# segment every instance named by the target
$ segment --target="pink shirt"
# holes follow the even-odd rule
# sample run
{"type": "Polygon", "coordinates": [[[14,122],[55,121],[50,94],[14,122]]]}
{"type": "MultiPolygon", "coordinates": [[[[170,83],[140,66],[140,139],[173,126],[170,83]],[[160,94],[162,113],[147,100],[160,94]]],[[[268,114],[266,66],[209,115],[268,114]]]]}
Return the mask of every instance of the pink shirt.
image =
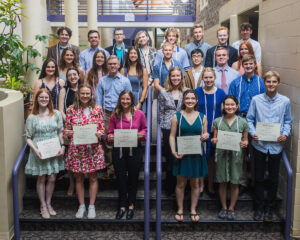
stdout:
{"type": "MultiPolygon", "coordinates": [[[[143,133],[143,141],[146,141],[147,128],[145,115],[144,114],[141,110],[136,109],[132,120],[132,125],[131,129],[138,129],[138,133],[143,133]]],[[[130,129],[130,123],[131,123],[130,119],[127,119],[123,114],[122,119],[120,120],[119,121],[113,113],[110,118],[110,121],[109,130],[108,134],[112,134],[114,133],[114,129],[121,129],[121,120],[122,120],[122,129],[130,129]]]]}

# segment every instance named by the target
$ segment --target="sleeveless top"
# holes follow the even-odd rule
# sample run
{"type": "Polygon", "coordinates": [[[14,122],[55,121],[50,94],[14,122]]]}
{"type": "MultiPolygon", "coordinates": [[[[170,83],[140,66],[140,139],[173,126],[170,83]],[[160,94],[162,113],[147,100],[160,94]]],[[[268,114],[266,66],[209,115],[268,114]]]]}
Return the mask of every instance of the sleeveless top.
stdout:
{"type": "Polygon", "coordinates": [[[135,104],[136,106],[139,102],[140,97],[141,99],[142,93],[142,88],[143,78],[139,79],[137,75],[136,76],[128,75],[128,73],[127,68],[124,68],[124,74],[130,81],[132,88],[132,92],[134,96],[135,100],[135,104]]]}
{"type": "Polygon", "coordinates": [[[44,81],[44,79],[42,79],[42,84],[40,88],[40,89],[44,88],[46,89],[50,92],[53,104],[54,109],[58,109],[58,101],[59,93],[61,89],[61,87],[58,80],[56,80],[56,84],[55,85],[52,89],[53,90],[50,90],[44,81]]]}

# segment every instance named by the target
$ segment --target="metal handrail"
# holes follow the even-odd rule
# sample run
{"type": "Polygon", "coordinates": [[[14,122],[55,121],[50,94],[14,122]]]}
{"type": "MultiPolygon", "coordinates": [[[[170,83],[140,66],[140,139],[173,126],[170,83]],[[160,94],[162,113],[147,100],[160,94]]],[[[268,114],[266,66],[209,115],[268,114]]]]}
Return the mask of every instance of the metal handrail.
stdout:
{"type": "Polygon", "coordinates": [[[287,183],[287,189],[286,208],[285,229],[285,239],[288,240],[290,239],[291,221],[291,217],[292,199],[292,192],[293,176],[293,172],[288,159],[285,151],[284,150],[282,156],[285,168],[287,172],[287,178],[288,176],[287,183]]]}
{"type": "Polygon", "coordinates": [[[23,160],[27,148],[28,146],[26,142],[21,150],[15,163],[12,171],[12,175],[13,193],[13,201],[14,221],[14,238],[15,240],[19,240],[20,238],[20,231],[19,212],[19,203],[18,184],[18,177],[19,169],[23,160]]]}
{"type": "Polygon", "coordinates": [[[157,100],[157,139],[156,158],[156,176],[157,180],[156,191],[156,239],[159,240],[161,239],[161,178],[162,174],[161,159],[161,130],[159,122],[159,103],[157,100]]]}
{"type": "Polygon", "coordinates": [[[149,204],[150,198],[150,162],[151,142],[151,131],[152,123],[151,125],[152,115],[152,87],[148,87],[147,106],[147,136],[145,153],[144,174],[144,238],[145,240],[149,240],[150,230],[150,202],[149,204]]]}

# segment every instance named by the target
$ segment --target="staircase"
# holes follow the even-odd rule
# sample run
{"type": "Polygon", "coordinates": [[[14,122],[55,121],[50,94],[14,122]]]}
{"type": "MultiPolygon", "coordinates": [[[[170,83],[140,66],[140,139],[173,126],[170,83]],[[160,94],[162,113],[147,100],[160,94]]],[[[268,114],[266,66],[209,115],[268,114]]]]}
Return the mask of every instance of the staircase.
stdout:
{"type": "MultiPolygon", "coordinates": [[[[199,199],[197,212],[201,215],[199,223],[191,223],[189,215],[190,192],[186,190],[184,206],[184,222],[178,223],[174,218],[176,211],[176,198],[167,196],[163,190],[161,194],[157,186],[164,185],[164,177],[165,161],[162,157],[162,163],[157,165],[160,160],[160,149],[156,145],[152,145],[150,159],[150,188],[149,197],[150,212],[149,216],[150,224],[150,234],[145,236],[144,231],[144,211],[145,195],[144,186],[145,180],[143,171],[149,171],[146,163],[145,169],[141,169],[134,218],[127,221],[124,216],[122,220],[115,220],[115,216],[118,206],[118,194],[115,180],[99,180],[99,188],[96,203],[97,218],[90,220],[86,217],[82,219],[76,219],[75,214],[78,208],[77,196],[68,197],[66,193],[68,188],[68,178],[57,181],[52,201],[52,205],[58,214],[50,219],[41,219],[39,212],[39,201],[35,190],[36,182],[36,177],[26,176],[26,191],[23,197],[23,211],[19,214],[21,234],[21,239],[104,239],[117,240],[145,239],[198,239],[250,239],[270,239],[274,240],[284,239],[283,234],[285,222],[283,211],[283,202],[281,198],[277,197],[277,204],[279,211],[275,213],[275,220],[271,223],[258,222],[253,220],[253,198],[248,192],[239,197],[236,208],[237,217],[235,221],[219,220],[218,215],[220,204],[218,198],[211,198],[205,193],[199,199]],[[160,170],[162,167],[162,183],[157,182],[156,170],[160,170]],[[161,213],[161,219],[156,217],[161,213]]],[[[15,165],[14,177],[17,173],[23,155],[22,151],[15,165]]],[[[288,161],[284,153],[284,164],[288,170],[288,161]]],[[[85,189],[88,189],[88,179],[85,179],[85,189]]],[[[88,191],[84,202],[88,205],[88,191]]],[[[14,191],[17,192],[18,187],[14,185],[14,191]]],[[[160,136],[159,127],[156,135],[160,136]]],[[[19,210],[15,206],[16,214],[19,210]]],[[[161,141],[157,141],[158,146],[161,141]]]]}

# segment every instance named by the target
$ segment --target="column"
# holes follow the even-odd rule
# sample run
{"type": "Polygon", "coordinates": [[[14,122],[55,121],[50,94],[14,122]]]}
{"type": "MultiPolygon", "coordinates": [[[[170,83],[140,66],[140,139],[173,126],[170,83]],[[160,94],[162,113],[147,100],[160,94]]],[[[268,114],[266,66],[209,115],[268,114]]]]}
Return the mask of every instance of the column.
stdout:
{"type": "Polygon", "coordinates": [[[78,18],[78,1],[76,0],[65,0],[64,3],[65,21],[65,26],[69,27],[72,31],[72,36],[70,40],[70,43],[77,46],[79,45],[79,37],[78,18]]]}
{"type": "Polygon", "coordinates": [[[88,0],[88,30],[97,30],[98,28],[97,23],[98,25],[98,21],[97,17],[98,13],[97,2],[96,0],[88,0]]]}
{"type": "MultiPolygon", "coordinates": [[[[27,0],[23,2],[25,8],[21,11],[26,17],[22,17],[22,39],[25,46],[32,45],[42,54],[45,47],[43,43],[39,43],[35,44],[37,41],[34,36],[44,34],[49,34],[46,29],[47,22],[46,13],[47,13],[46,8],[46,1],[42,0],[27,0]]],[[[35,72],[29,71],[25,77],[28,81],[32,87],[38,76],[35,72]]],[[[42,63],[42,57],[38,57],[33,59],[29,59],[30,62],[34,64],[41,69],[42,63]]]]}
{"type": "Polygon", "coordinates": [[[240,39],[239,23],[238,19],[238,15],[231,15],[230,18],[230,40],[229,44],[231,45],[234,42],[240,39]]]}

